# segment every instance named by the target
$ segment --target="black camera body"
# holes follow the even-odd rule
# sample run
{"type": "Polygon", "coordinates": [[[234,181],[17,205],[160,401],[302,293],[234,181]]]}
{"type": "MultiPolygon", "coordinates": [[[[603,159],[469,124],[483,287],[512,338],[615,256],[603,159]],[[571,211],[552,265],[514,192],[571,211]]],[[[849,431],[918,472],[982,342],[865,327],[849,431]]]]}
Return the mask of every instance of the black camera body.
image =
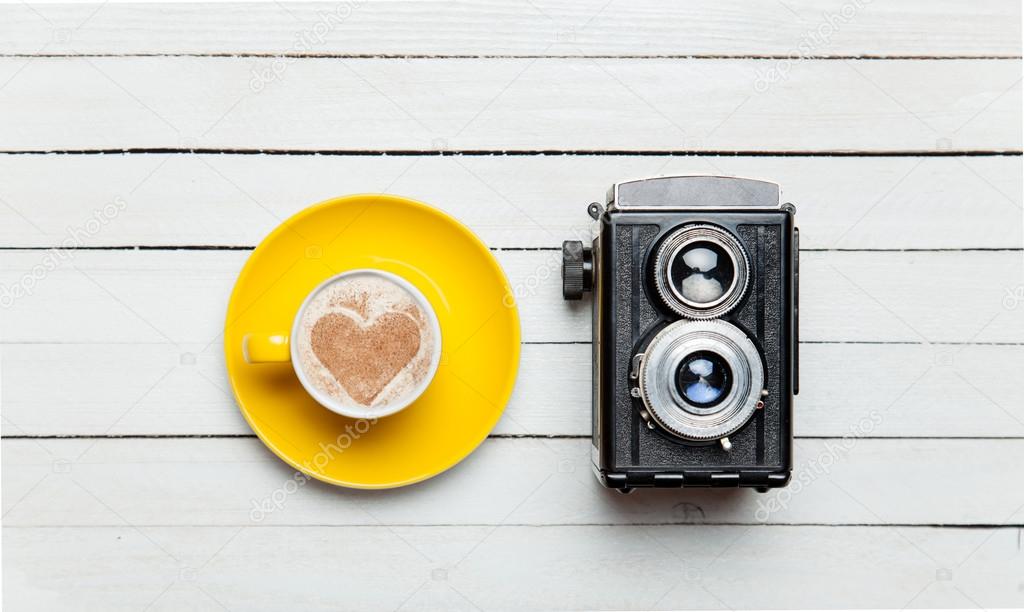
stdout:
{"type": "Polygon", "coordinates": [[[622,182],[610,188],[606,209],[595,203],[588,210],[601,225],[590,249],[577,240],[563,243],[563,292],[566,299],[580,299],[586,291],[593,291],[593,465],[603,485],[626,492],[638,487],[755,487],[762,491],[786,485],[791,474],[793,397],[798,390],[798,231],[794,224],[795,207],[780,203],[779,185],[764,181],[714,176],[677,176],[622,182]]]}

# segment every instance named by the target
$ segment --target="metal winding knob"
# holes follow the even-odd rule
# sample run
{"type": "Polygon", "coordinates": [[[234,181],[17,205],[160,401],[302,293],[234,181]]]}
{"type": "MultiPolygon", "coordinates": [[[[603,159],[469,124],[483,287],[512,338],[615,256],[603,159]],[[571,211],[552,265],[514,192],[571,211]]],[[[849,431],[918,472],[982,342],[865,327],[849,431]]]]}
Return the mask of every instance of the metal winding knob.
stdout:
{"type": "Polygon", "coordinates": [[[591,291],[593,286],[593,266],[591,249],[584,247],[582,241],[564,241],[562,247],[562,287],[564,300],[580,300],[585,292],[591,291]]]}

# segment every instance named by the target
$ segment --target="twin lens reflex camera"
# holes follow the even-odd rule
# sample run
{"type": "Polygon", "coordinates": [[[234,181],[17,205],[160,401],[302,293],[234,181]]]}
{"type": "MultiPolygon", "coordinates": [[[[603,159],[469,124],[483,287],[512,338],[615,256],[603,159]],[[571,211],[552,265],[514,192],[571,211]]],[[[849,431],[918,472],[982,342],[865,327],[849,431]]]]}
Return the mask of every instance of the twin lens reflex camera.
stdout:
{"type": "Polygon", "coordinates": [[[590,247],[573,240],[563,243],[563,296],[574,301],[593,292],[593,376],[592,459],[597,476],[605,486],[627,492],[637,487],[755,487],[761,491],[787,484],[791,471],[793,397],[798,391],[798,229],[794,226],[795,206],[781,203],[779,185],[765,181],[713,176],[674,176],[622,182],[610,188],[605,208],[594,202],[587,210],[601,226],[590,247]]]}

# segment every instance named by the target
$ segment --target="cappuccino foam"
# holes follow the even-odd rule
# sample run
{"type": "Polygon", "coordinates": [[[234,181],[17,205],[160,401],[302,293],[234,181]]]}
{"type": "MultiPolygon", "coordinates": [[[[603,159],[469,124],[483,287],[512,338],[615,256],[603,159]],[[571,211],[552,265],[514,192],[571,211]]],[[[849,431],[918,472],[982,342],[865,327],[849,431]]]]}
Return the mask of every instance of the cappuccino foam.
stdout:
{"type": "Polygon", "coordinates": [[[403,287],[386,278],[367,273],[346,276],[321,289],[309,302],[299,323],[298,338],[299,366],[313,386],[342,405],[384,409],[393,402],[402,401],[419,386],[428,374],[437,342],[430,320],[416,299],[403,287]]]}

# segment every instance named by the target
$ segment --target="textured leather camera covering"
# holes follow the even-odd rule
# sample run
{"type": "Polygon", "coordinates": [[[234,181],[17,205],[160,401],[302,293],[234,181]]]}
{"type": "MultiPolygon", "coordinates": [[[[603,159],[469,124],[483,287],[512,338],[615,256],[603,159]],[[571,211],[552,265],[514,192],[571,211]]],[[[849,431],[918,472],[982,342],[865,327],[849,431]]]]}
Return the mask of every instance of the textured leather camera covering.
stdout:
{"type": "Polygon", "coordinates": [[[649,430],[639,413],[642,402],[630,396],[629,372],[633,355],[664,325],[680,319],[657,299],[646,258],[659,239],[674,228],[692,221],[677,213],[670,223],[648,224],[616,223],[612,272],[613,290],[605,293],[614,309],[615,366],[602,369],[609,374],[614,368],[614,381],[608,381],[614,400],[613,436],[606,436],[604,441],[614,444],[613,465],[602,466],[609,471],[649,470],[682,471],[694,469],[784,468],[782,446],[788,443],[788,431],[784,431],[781,411],[789,408],[782,403],[789,402],[788,389],[783,389],[784,376],[788,376],[783,318],[785,311],[783,271],[782,215],[777,213],[778,222],[729,224],[718,221],[711,215],[701,215],[699,221],[716,223],[733,232],[746,250],[751,262],[751,280],[746,296],[734,310],[721,318],[742,328],[758,347],[764,358],[766,387],[768,391],[764,408],[758,411],[745,426],[729,436],[734,448],[727,452],[719,444],[699,445],[685,443],[658,429],[649,430]]]}

